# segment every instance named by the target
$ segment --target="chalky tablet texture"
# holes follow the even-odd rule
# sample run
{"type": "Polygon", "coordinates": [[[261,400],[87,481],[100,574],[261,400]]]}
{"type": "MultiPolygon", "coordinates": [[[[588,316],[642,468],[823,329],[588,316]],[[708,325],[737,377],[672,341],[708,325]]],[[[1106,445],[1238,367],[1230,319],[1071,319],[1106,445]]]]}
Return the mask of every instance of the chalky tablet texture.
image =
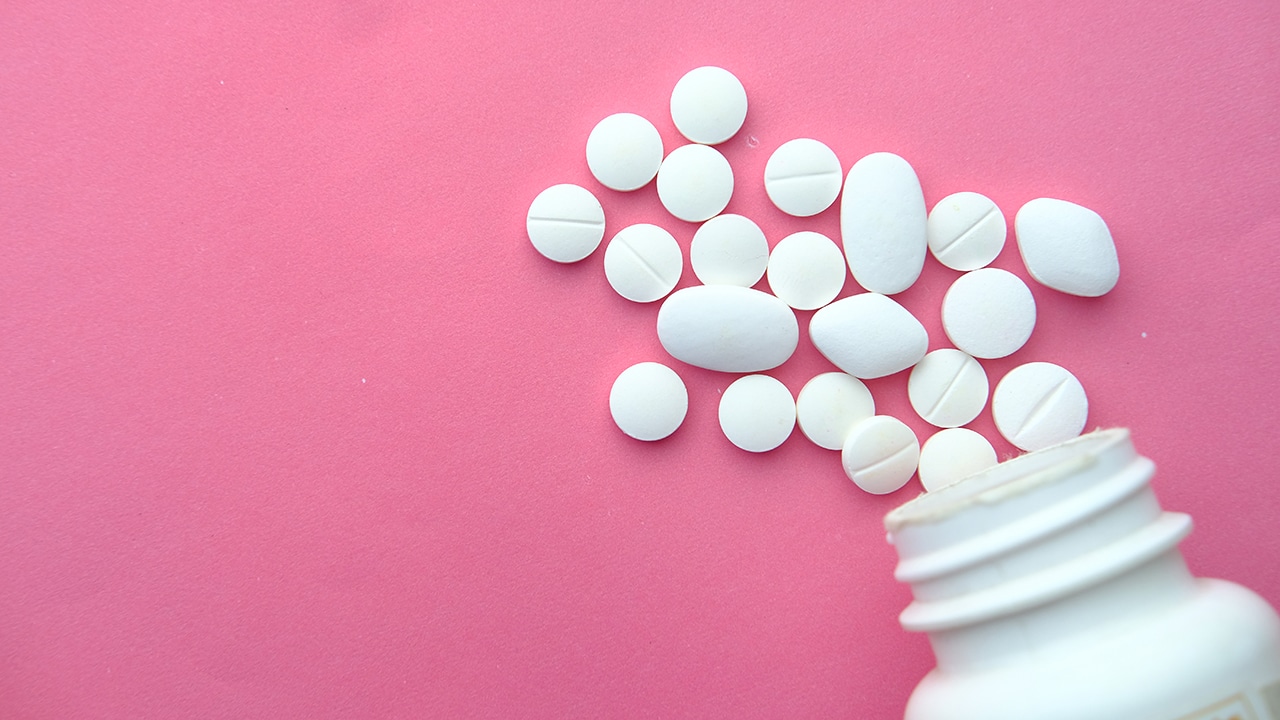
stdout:
{"type": "Polygon", "coordinates": [[[818,351],[838,368],[858,378],[872,379],[889,375],[907,369],[921,360],[927,351],[928,335],[921,323],[896,301],[877,293],[862,293],[836,301],[816,311],[810,320],[809,331],[811,340],[818,351]]]}
{"type": "Polygon", "coordinates": [[[630,113],[618,113],[607,117],[600,121],[589,135],[586,148],[587,161],[590,172],[603,186],[620,191],[630,191],[638,189],[649,183],[655,176],[662,162],[664,149],[660,135],[652,123],[640,116],[630,113]]]}
{"type": "Polygon", "coordinates": [[[766,273],[769,285],[774,294],[793,308],[801,310],[813,310],[828,304],[835,299],[843,287],[846,275],[846,268],[842,252],[829,237],[816,232],[802,231],[788,236],[777,243],[770,254],[766,273]]]}
{"type": "Polygon", "coordinates": [[[692,144],[679,147],[672,151],[662,163],[657,175],[657,189],[659,198],[665,208],[677,218],[691,222],[701,222],[715,216],[725,209],[732,195],[734,182],[732,170],[727,160],[715,149],[705,145],[692,144]]]}
{"type": "Polygon", "coordinates": [[[650,224],[639,224],[625,227],[611,239],[605,251],[604,266],[607,280],[617,293],[628,300],[642,303],[655,301],[667,296],[679,281],[683,267],[683,256],[678,243],[668,231],[650,224]]]}
{"type": "Polygon", "coordinates": [[[914,283],[921,273],[927,251],[927,212],[920,184],[915,172],[908,162],[895,154],[882,152],[866,156],[853,165],[847,176],[841,201],[841,233],[848,264],[856,281],[868,291],[890,295],[904,291],[914,283]]]}
{"type": "Polygon", "coordinates": [[[920,454],[920,445],[913,431],[901,421],[890,416],[877,415],[860,422],[852,428],[842,448],[842,465],[847,476],[860,488],[867,492],[879,495],[893,492],[904,486],[916,472],[920,454]]]}
{"type": "Polygon", "coordinates": [[[527,233],[535,249],[546,258],[561,263],[571,263],[579,261],[591,254],[601,243],[605,229],[604,214],[600,201],[589,191],[575,184],[557,184],[541,192],[530,205],[526,223],[527,233]]]}
{"type": "Polygon", "coordinates": [[[1114,241],[1104,220],[1094,211],[1071,202],[1048,198],[1039,198],[1026,203],[1019,211],[1015,219],[1015,231],[1020,252],[1028,272],[1038,283],[1062,292],[1083,297],[1096,297],[1107,293],[1118,283],[1120,269],[1114,241]]]}
{"type": "Polygon", "coordinates": [[[792,433],[796,420],[796,405],[788,389],[778,380],[769,375],[744,375],[726,388],[721,397],[718,414],[721,427],[726,437],[739,448],[752,452],[766,452],[780,446],[792,433]]]}
{"type": "Polygon", "coordinates": [[[938,202],[928,216],[927,227],[928,246],[935,258],[945,266],[956,270],[967,271],[985,267],[998,256],[1006,241],[1007,227],[1004,216],[994,202],[982,194],[971,192],[960,192],[947,196],[938,202]]]}
{"type": "Polygon", "coordinates": [[[829,372],[815,376],[807,382],[798,395],[796,402],[798,425],[805,436],[821,448],[840,451],[849,433],[856,424],[875,415],[874,399],[864,383],[852,376],[842,372],[829,372]]]}
{"type": "Polygon", "coordinates": [[[975,419],[986,405],[989,388],[988,376],[977,360],[960,350],[945,348],[928,353],[911,371],[908,381],[908,395],[911,405],[921,418],[933,425],[944,428],[954,428],[967,424],[975,419]]]}
{"type": "Polygon", "coordinates": [[[794,311],[779,299],[769,294],[748,288],[728,285],[703,285],[684,288],[675,292],[663,302],[657,316],[657,335],[665,350],[675,358],[692,365],[715,371],[739,373],[758,372],[776,367],[791,357],[798,345],[798,324],[794,311]]]}
{"type": "Polygon", "coordinates": [[[997,464],[997,455],[990,442],[980,434],[966,428],[952,428],[938,431],[926,441],[920,451],[918,473],[920,480],[926,491],[932,492],[991,467],[997,464]]]}
{"type": "Polygon", "coordinates": [[[974,357],[991,359],[1005,357],[1020,349],[1031,336],[1036,320],[1036,305],[1030,290],[1022,280],[1008,271],[996,268],[984,268],[966,273],[955,280],[943,298],[941,314],[944,331],[955,346],[974,357]]]}
{"type": "Polygon", "coordinates": [[[786,142],[774,151],[766,164],[764,180],[766,192],[776,207],[786,213],[798,217],[814,216],[830,207],[839,195],[842,184],[842,170],[838,157],[827,145],[811,138],[801,138],[786,142]]]}
{"type": "Polygon", "coordinates": [[[700,226],[692,238],[690,250],[690,261],[694,274],[703,284],[712,285],[718,284],[750,287],[759,281],[764,275],[769,258],[769,247],[764,233],[755,222],[743,216],[734,214],[722,214],[709,219],[700,226]]]}
{"type": "Polygon", "coordinates": [[[688,399],[686,387],[676,372],[663,364],[654,362],[642,362],[628,368],[619,375],[612,386],[609,399],[610,412],[616,424],[625,434],[638,440],[653,441],[668,437],[681,425],[687,413],[688,399]]]}
{"type": "Polygon", "coordinates": [[[705,66],[689,71],[677,82],[671,97],[671,116],[676,127],[690,142],[713,145],[726,141],[734,135],[744,123],[747,111],[747,95],[741,82],[730,71],[714,66],[705,66]]]}
{"type": "Polygon", "coordinates": [[[992,396],[992,412],[998,431],[1011,443],[1022,450],[1031,451],[1042,449],[1078,436],[1085,427],[1088,413],[1088,401],[1083,387],[1077,378],[1064,368],[1048,362],[1032,362],[1014,368],[998,383],[992,396]]]}

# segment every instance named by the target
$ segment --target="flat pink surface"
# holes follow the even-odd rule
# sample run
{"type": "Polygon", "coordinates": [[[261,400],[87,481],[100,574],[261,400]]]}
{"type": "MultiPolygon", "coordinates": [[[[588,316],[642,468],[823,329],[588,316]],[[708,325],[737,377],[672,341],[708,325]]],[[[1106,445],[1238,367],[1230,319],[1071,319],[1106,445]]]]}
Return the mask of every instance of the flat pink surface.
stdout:
{"type": "MultiPolygon", "coordinates": [[[[1033,196],[1068,198],[1101,212],[1117,238],[1121,284],[1103,299],[1072,299],[1033,284],[1041,318],[1032,341],[1010,359],[986,363],[993,380],[1021,361],[1054,360],[1078,375],[1091,396],[1090,426],[1130,426],[1140,450],[1160,464],[1156,487],[1166,507],[1193,512],[1198,528],[1182,547],[1196,573],[1241,581],[1280,604],[1280,487],[1274,465],[1280,416],[1280,260],[1280,7],[1273,2],[661,3],[8,3],[0,8],[0,679],[0,716],[10,718],[899,717],[911,688],[933,664],[926,640],[896,625],[910,594],[894,582],[880,517],[920,488],[872,498],[844,479],[837,456],[795,434],[778,451],[756,456],[734,449],[717,430],[716,398],[733,378],[677,364],[692,399],[686,424],[668,441],[643,445],[617,432],[606,409],[611,380],[632,362],[667,359],[652,329],[657,307],[624,302],[604,282],[600,251],[573,267],[537,256],[523,232],[528,202],[548,184],[576,181],[598,192],[611,234],[634,221],[664,225],[686,246],[695,227],[664,214],[652,186],[626,196],[595,185],[582,154],[588,131],[607,113],[637,111],[657,124],[669,150],[679,144],[666,104],[675,81],[691,67],[719,63],[742,78],[751,100],[746,127],[723,147],[739,179],[729,210],[755,217],[773,242],[799,228],[839,235],[836,210],[801,222],[770,207],[760,180],[769,152],[794,136],[825,140],[848,167],[865,153],[890,149],[914,163],[930,205],[952,191],[979,190],[996,200],[1009,218],[1033,196]]],[[[954,273],[930,260],[921,281],[900,299],[926,322],[933,348],[947,345],[936,312],[954,273]]],[[[870,383],[880,408],[928,434],[906,402],[905,373],[870,383]]],[[[776,374],[794,391],[827,365],[807,342],[776,374]]],[[[1026,276],[1011,239],[996,265],[1026,276]]],[[[995,438],[989,410],[973,426],[995,438]]]]}

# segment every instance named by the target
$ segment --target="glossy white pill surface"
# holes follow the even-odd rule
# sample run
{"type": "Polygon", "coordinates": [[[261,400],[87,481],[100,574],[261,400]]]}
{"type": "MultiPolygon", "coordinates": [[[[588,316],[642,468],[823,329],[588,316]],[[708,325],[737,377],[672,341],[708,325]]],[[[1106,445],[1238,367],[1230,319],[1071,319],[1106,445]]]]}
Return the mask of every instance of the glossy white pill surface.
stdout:
{"type": "Polygon", "coordinates": [[[985,267],[998,256],[1006,241],[1007,225],[1003,214],[993,201],[981,194],[973,192],[960,192],[945,197],[935,205],[928,217],[927,226],[928,245],[935,258],[945,266],[956,270],[967,271],[985,267]]]}
{"type": "Polygon", "coordinates": [[[796,405],[788,389],[778,379],[765,375],[747,375],[735,381],[726,388],[721,397],[718,414],[721,427],[726,437],[739,448],[753,452],[766,452],[780,446],[792,433],[796,420],[796,405]]]}
{"type": "Polygon", "coordinates": [[[593,176],[604,186],[619,191],[630,191],[638,189],[649,183],[655,176],[663,159],[664,148],[658,131],[646,118],[630,113],[618,113],[605,118],[598,123],[587,138],[586,153],[588,167],[593,176]]]}
{"type": "Polygon", "coordinates": [[[852,428],[842,448],[842,463],[845,473],[858,487],[870,493],[879,495],[893,492],[904,486],[916,472],[920,454],[920,445],[913,431],[901,421],[890,416],[878,415],[862,421],[852,428]]]}
{"type": "Polygon", "coordinates": [[[952,428],[938,431],[926,441],[920,451],[918,475],[926,491],[932,492],[993,466],[997,463],[997,455],[990,442],[982,435],[966,428],[952,428]]]}
{"type": "Polygon", "coordinates": [[[802,138],[789,141],[777,148],[767,161],[764,178],[765,191],[776,207],[786,213],[798,217],[813,216],[829,208],[839,195],[842,184],[842,170],[838,157],[827,145],[811,138],[802,138]]]}
{"type": "Polygon", "coordinates": [[[734,184],[734,177],[729,163],[719,151],[706,145],[691,144],[679,147],[672,151],[662,163],[657,175],[657,192],[664,207],[677,218],[691,222],[702,222],[720,213],[727,205],[732,195],[734,184]]]}
{"type": "Polygon", "coordinates": [[[1048,198],[1039,198],[1026,203],[1019,211],[1015,219],[1017,242],[1025,265],[1032,278],[1048,287],[1073,295],[1088,297],[1100,296],[1110,291],[1118,281],[1120,269],[1113,238],[1104,220],[1095,211],[1067,201],[1048,198]]]}
{"type": "Polygon", "coordinates": [[[966,273],[955,280],[943,298],[941,313],[943,327],[948,337],[956,347],[977,358],[1000,358],[1010,355],[1025,344],[1034,330],[1036,319],[1036,305],[1030,290],[1022,280],[1008,271],[996,268],[984,268],[966,273]]]}
{"type": "Polygon", "coordinates": [[[769,247],[764,233],[755,222],[743,216],[734,214],[722,214],[709,219],[700,226],[692,238],[690,250],[690,261],[694,274],[703,284],[712,285],[720,284],[750,287],[763,278],[769,259],[769,247]]]}
{"type": "Polygon", "coordinates": [[[895,154],[882,152],[866,156],[853,165],[846,178],[841,203],[841,233],[848,264],[856,281],[868,291],[886,294],[902,292],[912,285],[921,273],[927,251],[927,211],[918,177],[909,163],[895,154]]]}
{"type": "Polygon", "coordinates": [[[795,309],[813,310],[828,304],[835,299],[843,287],[847,272],[843,254],[832,240],[818,232],[802,231],[785,237],[776,244],[769,256],[766,275],[771,289],[776,296],[795,309]]]}
{"type": "Polygon", "coordinates": [[[815,376],[807,382],[798,395],[796,402],[798,424],[803,434],[818,446],[830,450],[841,450],[849,433],[857,423],[875,415],[874,400],[866,385],[856,378],[843,372],[829,372],[815,376]]]}
{"type": "Polygon", "coordinates": [[[682,274],[683,260],[681,249],[672,235],[662,228],[649,224],[635,224],[622,229],[610,241],[605,251],[604,268],[608,282],[620,296],[636,302],[653,302],[666,296],[677,284],[682,274]]]}
{"type": "Polygon", "coordinates": [[[1032,362],[1014,368],[998,383],[992,396],[992,411],[997,430],[1011,443],[1022,450],[1034,451],[1074,438],[1084,429],[1088,413],[1088,401],[1083,387],[1077,378],[1064,368],[1048,362],[1032,362]]]}
{"type": "Polygon", "coordinates": [[[688,410],[688,396],[686,386],[674,370],[658,362],[642,362],[627,368],[616,379],[611,389],[609,400],[610,412],[616,424],[625,434],[638,440],[653,441],[668,437],[682,424],[688,410]]]}
{"type": "Polygon", "coordinates": [[[793,310],[776,297],[753,289],[728,285],[705,285],[684,288],[675,292],[663,302],[657,317],[657,334],[665,350],[675,358],[692,365],[716,371],[740,373],[758,372],[776,367],[791,357],[798,345],[798,323],[793,310]]]}
{"type": "Polygon", "coordinates": [[[809,331],[811,340],[820,353],[840,369],[858,378],[871,379],[892,374],[913,366],[924,357],[928,346],[928,335],[921,323],[896,301],[877,293],[862,293],[836,301],[816,311],[810,320],[809,331]]]}
{"type": "Polygon", "coordinates": [[[570,263],[580,261],[592,253],[602,241],[605,229],[604,214],[601,204],[591,192],[575,184],[559,184],[547,188],[536,196],[529,209],[526,222],[527,233],[535,249],[546,258],[562,263],[570,263]]]}
{"type": "Polygon", "coordinates": [[[928,353],[911,371],[908,381],[908,395],[910,403],[920,417],[931,424],[943,428],[954,428],[967,424],[975,419],[986,405],[989,388],[987,375],[978,361],[960,350],[945,348],[928,353]]]}
{"type": "Polygon", "coordinates": [[[713,145],[726,141],[738,131],[744,123],[747,111],[747,95],[741,82],[730,71],[714,66],[703,66],[690,71],[679,80],[673,90],[670,103],[673,122],[680,133],[692,142],[713,145]]]}

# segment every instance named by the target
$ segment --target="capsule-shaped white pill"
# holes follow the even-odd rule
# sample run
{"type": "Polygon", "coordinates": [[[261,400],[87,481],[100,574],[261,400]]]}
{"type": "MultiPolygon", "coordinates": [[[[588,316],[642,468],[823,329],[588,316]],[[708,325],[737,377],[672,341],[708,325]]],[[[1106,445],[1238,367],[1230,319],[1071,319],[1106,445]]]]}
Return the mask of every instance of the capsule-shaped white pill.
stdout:
{"type": "Polygon", "coordinates": [[[657,335],[664,348],[672,357],[695,366],[723,372],[746,373],[758,372],[776,367],[791,357],[798,345],[798,323],[793,310],[776,297],[753,289],[729,285],[706,285],[684,288],[670,295],[662,304],[657,317],[657,335]]]}
{"type": "Polygon", "coordinates": [[[904,291],[914,283],[921,273],[927,251],[927,211],[918,177],[908,162],[894,153],[880,152],[866,156],[853,165],[846,178],[841,204],[841,231],[846,258],[855,280],[867,290],[888,295],[904,291]]]}
{"type": "Polygon", "coordinates": [[[922,359],[928,347],[928,335],[922,324],[908,311],[894,300],[878,293],[863,293],[836,301],[815,312],[810,320],[809,333],[815,348],[838,368],[858,378],[871,379],[885,376],[907,369],[922,359]]]}
{"type": "Polygon", "coordinates": [[[893,492],[904,486],[916,472],[920,455],[920,445],[913,431],[899,420],[891,416],[877,415],[858,423],[850,432],[842,449],[842,466],[847,476],[860,488],[869,493],[880,495],[893,492]]]}
{"type": "Polygon", "coordinates": [[[912,406],[922,419],[937,427],[952,428],[967,424],[975,419],[986,405],[989,387],[987,375],[977,360],[962,351],[950,348],[943,348],[929,353],[912,369],[908,381],[908,397],[912,406]]]}
{"type": "Polygon", "coordinates": [[[1048,362],[1032,362],[1014,368],[998,383],[992,395],[992,413],[997,429],[1010,442],[1022,450],[1033,451],[1045,448],[1078,436],[1085,427],[1088,413],[1088,402],[1084,388],[1076,377],[1064,368],[1048,362]]]}
{"type": "Polygon", "coordinates": [[[1020,252],[1029,274],[1043,285],[1072,295],[1094,297],[1106,294],[1117,284],[1120,270],[1114,241],[1106,224],[1099,214],[1085,207],[1066,201],[1048,198],[1039,198],[1028,202],[1019,211],[1015,219],[1015,231],[1020,252]]]}

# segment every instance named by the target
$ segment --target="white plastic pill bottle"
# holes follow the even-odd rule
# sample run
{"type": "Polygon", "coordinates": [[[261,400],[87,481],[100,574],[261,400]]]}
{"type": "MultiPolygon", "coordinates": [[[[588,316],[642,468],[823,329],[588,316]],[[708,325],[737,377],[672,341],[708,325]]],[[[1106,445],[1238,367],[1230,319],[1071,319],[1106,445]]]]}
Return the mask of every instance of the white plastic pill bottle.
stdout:
{"type": "Polygon", "coordinates": [[[914,600],[899,617],[905,630],[928,633],[938,665],[916,687],[905,712],[906,720],[1280,720],[1280,617],[1262,598],[1235,583],[1192,577],[1177,546],[1192,528],[1190,516],[1163,511],[1149,486],[1155,463],[1138,455],[1125,428],[1097,432],[1010,460],[901,506],[885,517],[890,540],[899,554],[896,579],[911,585],[914,600]]]}

